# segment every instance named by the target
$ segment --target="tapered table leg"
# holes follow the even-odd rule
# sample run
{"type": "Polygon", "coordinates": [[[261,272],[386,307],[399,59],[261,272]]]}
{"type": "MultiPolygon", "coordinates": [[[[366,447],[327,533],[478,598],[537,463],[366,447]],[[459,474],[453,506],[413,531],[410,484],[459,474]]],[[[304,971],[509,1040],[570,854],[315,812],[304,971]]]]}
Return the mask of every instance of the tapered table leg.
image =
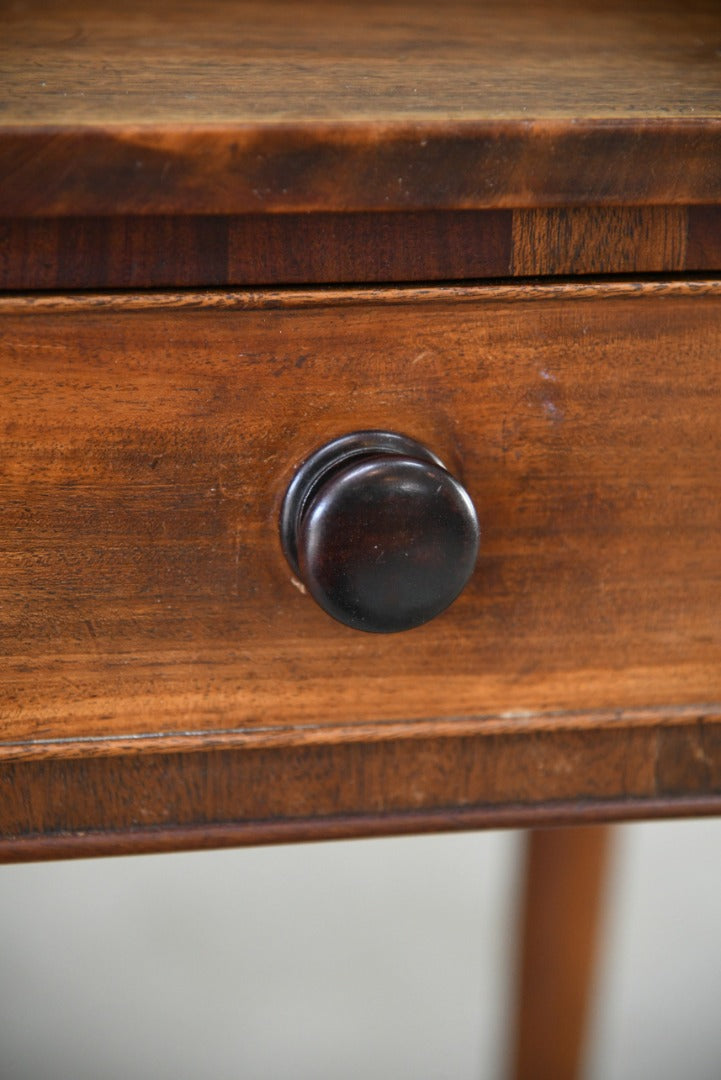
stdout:
{"type": "Polygon", "coordinates": [[[516,1080],[578,1080],[592,983],[610,829],[606,825],[589,827],[541,829],[529,832],[526,856],[519,979],[516,1010],[516,1028],[512,1077],[516,1080]]]}

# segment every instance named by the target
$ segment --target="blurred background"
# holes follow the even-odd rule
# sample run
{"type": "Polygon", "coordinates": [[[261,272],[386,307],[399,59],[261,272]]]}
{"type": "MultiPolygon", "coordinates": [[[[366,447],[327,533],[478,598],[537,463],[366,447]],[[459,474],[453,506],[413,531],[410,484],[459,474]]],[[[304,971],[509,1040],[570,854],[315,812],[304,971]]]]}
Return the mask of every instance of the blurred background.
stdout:
{"type": "MultiPolygon", "coordinates": [[[[480,1080],[503,1080],[510,1029],[523,833],[510,831],[330,843],[0,867],[0,1077],[4,1080],[240,1080],[351,1080],[480,1080]]],[[[585,1076],[591,1080],[720,1080],[721,1066],[721,820],[628,825],[616,827],[585,1076]]]]}

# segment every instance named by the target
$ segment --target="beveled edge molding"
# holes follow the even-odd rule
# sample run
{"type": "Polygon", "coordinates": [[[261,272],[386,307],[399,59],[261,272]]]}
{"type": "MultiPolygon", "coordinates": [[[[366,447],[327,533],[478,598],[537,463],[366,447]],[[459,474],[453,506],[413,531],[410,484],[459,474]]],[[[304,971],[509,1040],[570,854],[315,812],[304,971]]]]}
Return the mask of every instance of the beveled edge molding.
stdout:
{"type": "Polygon", "coordinates": [[[358,732],[324,732],[335,741],[302,741],[295,745],[205,747],[205,754],[169,744],[163,753],[110,752],[93,756],[0,761],[0,860],[126,853],[473,828],[499,827],[721,813],[721,717],[719,708],[669,707],[665,710],[636,710],[633,715],[606,713],[604,726],[582,716],[561,716],[530,727],[518,715],[500,719],[500,730],[481,726],[450,731],[429,722],[421,727],[389,725],[385,739],[358,732]]]}
{"type": "Polygon", "coordinates": [[[257,750],[434,739],[446,739],[505,735],[520,738],[557,731],[593,731],[613,729],[672,728],[698,723],[721,724],[721,702],[710,702],[622,709],[525,711],[514,710],[499,714],[484,714],[443,718],[429,718],[344,724],[300,724],[284,726],[262,726],[232,729],[216,729],[79,736],[56,739],[34,739],[0,742],[0,763],[12,761],[84,759],[169,753],[191,754],[220,750],[257,750]]]}
{"type": "Polygon", "coordinates": [[[280,844],[375,838],[514,828],[567,827],[595,824],[620,824],[656,820],[721,816],[721,794],[700,797],[630,798],[521,804],[386,814],[366,814],[284,820],[267,820],[158,828],[151,827],[117,830],[91,830],[73,833],[31,834],[15,837],[0,837],[0,864],[126,855],[157,854],[280,844]]]}
{"type": "Polygon", "coordinates": [[[531,117],[500,119],[418,116],[406,119],[288,121],[262,120],[252,123],[35,124],[22,122],[0,125],[0,169],[4,175],[3,212],[10,216],[38,216],[142,214],[216,214],[434,209],[438,210],[603,205],[715,203],[721,200],[721,172],[717,167],[721,142],[721,120],[718,116],[633,118],[531,117]]]}
{"type": "Polygon", "coordinates": [[[721,279],[686,277],[646,280],[642,278],[627,279],[570,281],[520,281],[509,283],[435,284],[431,286],[371,286],[264,289],[213,289],[205,291],[97,292],[57,293],[0,293],[0,314],[10,315],[69,314],[103,312],[222,311],[278,309],[304,309],[371,304],[408,305],[429,302],[448,303],[471,302],[505,303],[541,300],[640,299],[655,297],[704,297],[721,295],[721,279]]]}

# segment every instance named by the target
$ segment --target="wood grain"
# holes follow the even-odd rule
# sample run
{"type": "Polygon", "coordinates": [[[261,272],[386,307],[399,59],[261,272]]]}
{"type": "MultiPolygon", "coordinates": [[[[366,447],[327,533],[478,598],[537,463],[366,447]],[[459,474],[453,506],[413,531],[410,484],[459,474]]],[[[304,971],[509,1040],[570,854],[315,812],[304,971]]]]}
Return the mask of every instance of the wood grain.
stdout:
{"type": "Polygon", "coordinates": [[[0,289],[37,289],[197,287],[245,285],[291,285],[440,280],[507,276],[510,270],[511,212],[494,210],[479,212],[458,212],[253,215],[230,217],[216,216],[1,219],[0,224],[0,289]]]}
{"type": "Polygon", "coordinates": [[[28,0],[4,7],[4,34],[0,54],[6,75],[1,113],[4,124],[123,125],[367,120],[392,121],[400,118],[483,119],[718,117],[718,58],[719,12],[715,3],[648,0],[632,9],[618,0],[579,6],[567,0],[524,0],[508,6],[499,0],[448,0],[441,12],[431,0],[417,0],[413,5],[379,0],[314,0],[300,6],[291,0],[237,0],[231,5],[218,0],[157,0],[153,5],[127,0],[121,10],[90,0],[28,0]]]}
{"type": "Polygon", "coordinates": [[[581,1076],[586,1026],[594,980],[594,965],[603,899],[609,837],[609,829],[600,826],[577,829],[547,829],[531,831],[527,839],[522,926],[522,945],[513,1074],[515,1080],[574,1080],[581,1076]]]}
{"type": "Polygon", "coordinates": [[[717,168],[721,138],[721,119],[650,121],[472,121],[376,124],[371,122],[233,127],[216,124],[197,128],[120,127],[67,129],[59,126],[0,128],[0,167],[3,177],[3,214],[7,216],[179,215],[336,211],[452,210],[543,206],[704,204],[721,202],[721,175],[717,168]]]}
{"type": "Polygon", "coordinates": [[[518,276],[667,272],[686,269],[687,209],[683,207],[643,207],[583,208],[568,208],[516,210],[513,214],[512,272],[518,276]]]}
{"type": "Polygon", "coordinates": [[[227,216],[67,218],[0,218],[0,288],[9,290],[143,288],[444,281],[530,275],[623,274],[721,270],[721,207],[641,207],[631,207],[383,213],[327,213],[227,216]]]}
{"type": "Polygon", "coordinates": [[[162,0],[150,5],[131,0],[120,11],[94,0],[28,0],[6,7],[0,56],[4,79],[0,105],[0,157],[5,215],[226,214],[290,211],[412,210],[575,205],[714,203],[721,200],[721,176],[717,167],[721,135],[717,48],[721,32],[721,14],[715,2],[659,0],[629,6],[620,0],[580,6],[567,0],[505,4],[501,0],[399,3],[240,1],[162,0]]]}
{"type": "Polygon", "coordinates": [[[688,208],[688,230],[686,248],[686,265],[689,270],[695,270],[704,267],[721,266],[721,215],[718,207],[702,206],[688,208]]]}

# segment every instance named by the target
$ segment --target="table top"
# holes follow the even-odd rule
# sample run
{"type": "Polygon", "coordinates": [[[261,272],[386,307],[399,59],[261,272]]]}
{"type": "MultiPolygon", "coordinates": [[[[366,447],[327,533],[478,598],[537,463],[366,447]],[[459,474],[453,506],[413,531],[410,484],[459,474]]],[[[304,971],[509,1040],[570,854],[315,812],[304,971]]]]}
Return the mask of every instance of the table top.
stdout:
{"type": "Polygon", "coordinates": [[[0,156],[5,214],[232,213],[289,210],[374,210],[587,204],[711,202],[721,199],[721,9],[713,2],[680,3],[664,0],[629,5],[619,0],[588,5],[565,0],[508,4],[500,2],[332,3],[164,0],[149,6],[133,0],[116,9],[92,0],[48,4],[28,0],[5,11],[0,57],[4,83],[0,103],[0,156]]]}

